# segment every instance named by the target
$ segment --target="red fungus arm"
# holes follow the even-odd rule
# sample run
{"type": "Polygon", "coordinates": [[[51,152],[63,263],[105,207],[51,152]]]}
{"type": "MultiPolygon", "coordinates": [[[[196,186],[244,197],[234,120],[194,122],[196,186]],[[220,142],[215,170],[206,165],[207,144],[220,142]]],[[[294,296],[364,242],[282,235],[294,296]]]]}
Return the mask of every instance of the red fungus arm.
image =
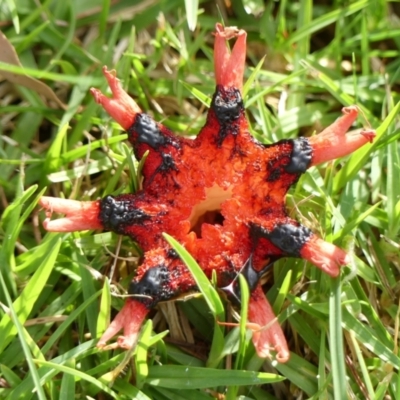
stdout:
{"type": "Polygon", "coordinates": [[[216,27],[214,50],[214,61],[216,84],[225,87],[234,87],[237,89],[241,90],[243,81],[246,53],[246,38],[247,34],[244,30],[240,30],[234,27],[230,27],[224,28],[219,22],[216,27]],[[230,54],[230,52],[225,41],[235,37],[237,39],[230,54]]]}
{"type": "Polygon", "coordinates": [[[116,78],[116,71],[114,70],[109,71],[105,65],[103,68],[103,73],[107,80],[113,96],[110,98],[102,94],[101,91],[95,88],[91,88],[90,91],[97,103],[103,106],[107,113],[127,131],[132,125],[136,114],[141,113],[141,110],[134,100],[124,91],[120,83],[119,79],[116,78]]]}
{"type": "Polygon", "coordinates": [[[123,307],[98,341],[97,346],[98,348],[106,350],[119,347],[126,349],[130,349],[136,344],[139,332],[145,318],[149,311],[143,303],[128,298],[123,307]],[[116,335],[116,334],[123,329],[123,336],[119,336],[116,342],[106,346],[106,342],[116,335]]]}
{"type": "Polygon", "coordinates": [[[349,264],[351,260],[349,255],[344,251],[331,243],[326,242],[315,235],[312,235],[308,242],[303,246],[300,252],[301,257],[307,260],[332,277],[337,277],[340,272],[339,266],[349,264]]]}
{"type": "Polygon", "coordinates": [[[341,157],[345,156],[353,152],[368,142],[372,143],[375,136],[375,131],[371,130],[366,130],[359,133],[354,133],[346,134],[347,131],[358,116],[358,109],[355,105],[341,109],[344,115],[338,119],[319,134],[309,138],[309,142],[313,149],[313,155],[310,167],[311,166],[315,165],[341,157]]]}
{"type": "Polygon", "coordinates": [[[103,94],[97,89],[93,88],[90,90],[97,103],[103,106],[107,113],[127,131],[129,139],[133,146],[135,155],[137,159],[142,158],[145,153],[149,152],[148,156],[144,165],[142,172],[145,179],[144,186],[151,182],[156,175],[169,169],[175,169],[175,164],[173,158],[177,156],[184,140],[176,136],[163,125],[154,121],[150,116],[142,112],[134,100],[125,92],[116,76],[115,70],[108,71],[107,67],[103,67],[103,73],[107,80],[112,93],[112,97],[108,97],[103,94]]]}
{"type": "Polygon", "coordinates": [[[255,324],[254,327],[258,327],[259,329],[253,331],[253,335],[252,339],[257,353],[259,357],[264,358],[269,356],[271,350],[275,350],[277,353],[276,358],[278,362],[284,363],[288,361],[290,356],[286,340],[281,327],[278,322],[276,317],[259,284],[251,294],[248,311],[248,318],[249,322],[255,324]]]}
{"type": "Polygon", "coordinates": [[[70,232],[97,229],[103,229],[102,223],[99,219],[99,201],[86,201],[86,202],[74,200],[43,196],[38,203],[46,210],[46,218],[43,223],[44,228],[48,231],[55,232],[70,232]],[[50,219],[53,212],[65,214],[65,217],[54,220],[50,219]]]}

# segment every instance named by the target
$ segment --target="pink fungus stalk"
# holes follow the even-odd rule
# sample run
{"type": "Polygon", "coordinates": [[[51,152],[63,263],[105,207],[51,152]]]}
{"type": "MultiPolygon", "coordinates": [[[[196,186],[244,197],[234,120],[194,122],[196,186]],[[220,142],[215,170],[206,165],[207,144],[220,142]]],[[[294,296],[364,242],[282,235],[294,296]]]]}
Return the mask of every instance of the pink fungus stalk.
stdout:
{"type": "Polygon", "coordinates": [[[278,362],[284,363],[289,360],[290,355],[287,343],[281,327],[280,326],[275,316],[271,306],[268,302],[260,286],[258,286],[252,293],[249,305],[248,314],[249,323],[252,323],[253,337],[253,342],[258,356],[262,358],[270,357],[270,352],[271,350],[276,352],[276,358],[278,362]]]}
{"type": "Polygon", "coordinates": [[[145,318],[149,311],[143,303],[136,301],[132,299],[128,299],[123,307],[116,317],[109,326],[107,330],[99,340],[96,346],[104,350],[120,347],[124,349],[130,349],[136,344],[139,332],[145,318]],[[107,345],[107,341],[108,341],[121,331],[123,329],[123,335],[119,336],[117,342],[111,345],[107,345]]]}
{"type": "Polygon", "coordinates": [[[123,89],[120,82],[116,77],[116,70],[108,71],[107,67],[103,67],[103,73],[106,78],[111,90],[112,94],[111,98],[104,96],[98,89],[92,88],[90,91],[97,103],[103,106],[103,107],[109,114],[113,118],[126,130],[132,125],[136,114],[141,113],[141,110],[136,103],[123,89]]]}
{"type": "Polygon", "coordinates": [[[301,251],[301,257],[307,260],[332,277],[337,277],[340,272],[340,266],[349,264],[351,260],[349,255],[345,251],[330,243],[326,242],[314,235],[313,235],[307,243],[303,247],[301,251]]]}
{"type": "Polygon", "coordinates": [[[246,38],[247,34],[244,30],[240,30],[235,27],[224,28],[221,24],[217,24],[216,27],[214,51],[214,60],[216,83],[224,87],[233,87],[241,90],[243,81],[246,53],[246,38]],[[232,38],[236,38],[236,42],[233,47],[231,54],[227,46],[227,41],[232,38]]]}
{"type": "Polygon", "coordinates": [[[375,137],[375,131],[371,130],[364,130],[359,133],[351,134],[346,134],[347,131],[356,119],[358,115],[358,109],[355,105],[341,109],[344,115],[319,134],[311,137],[309,139],[314,151],[314,155],[312,161],[312,165],[317,165],[323,162],[332,160],[350,154],[368,142],[372,143],[372,142],[375,137]]]}
{"type": "Polygon", "coordinates": [[[80,201],[43,196],[38,203],[46,210],[46,218],[43,222],[43,225],[46,230],[53,232],[70,232],[86,230],[103,229],[103,227],[98,217],[99,211],[99,202],[93,201],[84,202],[80,201]],[[65,217],[54,220],[50,220],[53,213],[58,213],[65,214],[65,217]]]}

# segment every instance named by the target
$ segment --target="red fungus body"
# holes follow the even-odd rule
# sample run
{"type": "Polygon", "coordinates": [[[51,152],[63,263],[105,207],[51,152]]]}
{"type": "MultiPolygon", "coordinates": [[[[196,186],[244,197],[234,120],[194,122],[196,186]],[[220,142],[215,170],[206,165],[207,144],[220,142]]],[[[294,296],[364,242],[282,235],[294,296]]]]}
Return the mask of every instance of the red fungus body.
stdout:
{"type": "Polygon", "coordinates": [[[196,288],[194,280],[183,263],[162,237],[163,232],[170,234],[186,247],[209,277],[216,270],[218,287],[231,289],[231,298],[238,298],[237,275],[243,273],[250,286],[249,325],[261,327],[252,337],[258,356],[267,357],[270,350],[275,351],[277,360],[284,363],[290,358],[286,340],[260,285],[260,279],[268,265],[282,257],[300,257],[308,260],[334,278],[339,274],[339,266],[349,263],[349,257],[343,250],[320,239],[308,229],[289,217],[285,208],[285,197],[288,190],[310,166],[346,155],[373,139],[373,130],[351,135],[344,134],[357,117],[357,107],[343,108],[344,115],[319,135],[311,137],[286,140],[270,145],[264,145],[250,135],[241,96],[241,91],[246,52],[246,32],[233,28],[224,28],[217,23],[215,35],[215,63],[216,87],[206,123],[194,141],[179,137],[141,111],[137,105],[123,90],[113,71],[102,69],[114,96],[110,99],[96,89],[91,90],[95,99],[128,133],[136,157],[140,158],[148,151],[143,170],[143,189],[134,194],[126,194],[91,202],[79,202],[46,197],[41,198],[41,205],[50,213],[54,211],[64,213],[65,217],[58,220],[46,219],[44,226],[48,231],[69,231],[101,228],[129,236],[140,244],[144,251],[144,258],[129,289],[130,298],[97,344],[102,347],[123,328],[124,334],[114,346],[128,348],[134,344],[141,326],[149,310],[159,302],[196,288]],[[227,48],[226,40],[237,38],[231,53],[227,48]]]}

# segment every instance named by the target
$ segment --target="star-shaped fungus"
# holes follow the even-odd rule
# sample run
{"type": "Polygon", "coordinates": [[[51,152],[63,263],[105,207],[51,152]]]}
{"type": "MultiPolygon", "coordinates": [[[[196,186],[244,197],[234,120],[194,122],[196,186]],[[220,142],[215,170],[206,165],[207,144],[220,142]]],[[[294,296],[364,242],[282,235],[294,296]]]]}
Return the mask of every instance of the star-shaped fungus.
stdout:
{"type": "MultiPolygon", "coordinates": [[[[193,256],[209,278],[216,270],[218,288],[232,287],[239,273],[243,273],[251,291],[248,313],[249,326],[267,327],[253,334],[253,342],[259,357],[266,357],[274,349],[278,362],[285,362],[290,358],[286,340],[260,285],[260,279],[268,265],[282,257],[300,257],[309,261],[331,276],[338,277],[340,265],[349,263],[349,256],[341,249],[320,239],[310,230],[288,216],[285,207],[285,197],[288,190],[309,167],[350,153],[373,139],[374,131],[365,131],[355,134],[345,134],[357,117],[358,111],[356,106],[343,108],[343,116],[318,135],[308,138],[289,139],[268,145],[258,142],[250,133],[245,115],[241,92],[246,53],[246,31],[226,27],[216,24],[214,55],[216,86],[205,125],[195,139],[179,137],[144,113],[122,88],[114,72],[104,68],[103,72],[112,92],[112,97],[108,98],[96,89],[90,89],[94,98],[127,132],[137,160],[148,152],[143,171],[143,189],[134,194],[107,196],[101,200],[86,202],[47,197],[42,197],[40,204],[48,211],[44,226],[48,231],[62,232],[93,229],[104,229],[129,236],[141,246],[144,252],[143,261],[129,287],[130,296],[124,306],[98,342],[98,347],[102,347],[121,330],[125,331],[114,346],[129,348],[134,344],[141,326],[149,311],[159,302],[196,289],[195,282],[186,267],[161,234],[165,232],[177,239],[193,256]],[[56,220],[50,220],[52,212],[64,213],[66,217],[56,220]],[[230,53],[226,41],[236,37],[236,41],[230,53]]],[[[235,286],[230,294],[234,297],[238,290],[235,286]]]]}

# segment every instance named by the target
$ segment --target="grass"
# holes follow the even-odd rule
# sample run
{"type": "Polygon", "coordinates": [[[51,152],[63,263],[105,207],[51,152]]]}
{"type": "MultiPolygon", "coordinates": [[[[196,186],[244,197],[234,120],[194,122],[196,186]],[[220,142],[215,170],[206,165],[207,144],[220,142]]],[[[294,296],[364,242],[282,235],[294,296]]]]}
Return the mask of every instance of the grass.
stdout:
{"type": "MultiPolygon", "coordinates": [[[[167,1],[55,1],[7,0],[0,4],[0,27],[24,66],[12,65],[0,54],[0,74],[9,79],[0,82],[1,99],[0,174],[1,221],[0,226],[0,398],[11,399],[133,398],[138,399],[206,399],[224,395],[228,399],[395,399],[400,389],[398,337],[399,327],[400,207],[399,94],[400,3],[383,0],[331,1],[306,0],[273,2],[234,0],[228,10],[224,2],[171,0],[167,1]],[[128,240],[109,233],[49,234],[40,227],[43,216],[36,204],[42,194],[87,200],[136,189],[139,167],[124,142],[126,137],[95,103],[87,90],[92,86],[106,89],[100,66],[115,67],[124,84],[140,106],[169,127],[186,135],[194,135],[205,122],[205,109],[214,90],[211,29],[221,18],[248,31],[248,68],[246,72],[245,101],[254,137],[266,143],[319,131],[337,118],[343,105],[356,104],[363,110],[356,127],[371,126],[378,131],[376,141],[350,156],[308,171],[288,195],[289,212],[324,238],[348,250],[353,257],[352,266],[343,268],[340,278],[333,280],[302,260],[286,259],[277,262],[265,291],[286,332],[292,354],[288,364],[278,364],[257,358],[244,327],[229,330],[215,322],[228,318],[230,305],[220,301],[214,290],[179,244],[173,244],[187,259],[204,295],[164,305],[143,327],[138,347],[130,352],[98,352],[94,343],[109,321],[111,309],[120,309],[124,300],[115,295],[129,285],[140,250],[128,240]],[[24,87],[21,73],[43,81],[47,89],[32,79],[24,87]],[[54,101],[53,93],[66,105],[64,109],[54,101]],[[118,270],[115,280],[109,281],[110,270],[118,270]]],[[[241,292],[246,305],[245,287],[241,292]]]]}

